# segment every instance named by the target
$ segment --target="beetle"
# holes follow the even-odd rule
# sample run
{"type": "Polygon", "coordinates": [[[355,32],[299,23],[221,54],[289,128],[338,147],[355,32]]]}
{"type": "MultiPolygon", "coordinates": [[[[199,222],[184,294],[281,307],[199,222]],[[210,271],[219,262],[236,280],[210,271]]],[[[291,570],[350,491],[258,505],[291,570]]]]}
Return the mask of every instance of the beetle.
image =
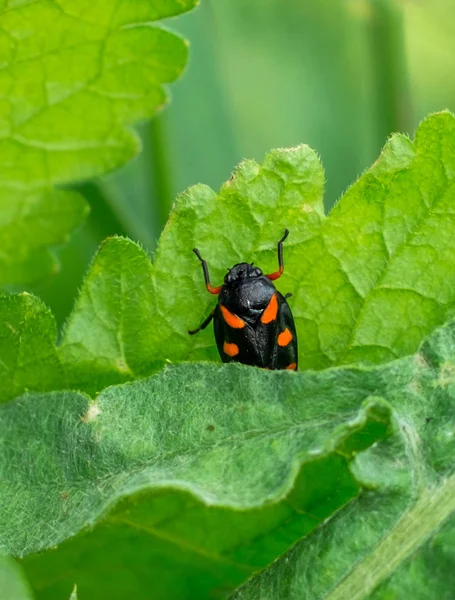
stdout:
{"type": "Polygon", "coordinates": [[[298,362],[298,347],[294,320],[287,300],[292,294],[282,295],[276,288],[273,282],[281,276],[284,270],[283,253],[283,243],[288,236],[289,230],[285,228],[283,237],[278,241],[277,249],[279,270],[266,275],[252,263],[238,263],[228,270],[223,285],[216,287],[211,286],[207,262],[202,257],[198,249],[194,247],[193,251],[201,263],[206,287],[211,294],[218,295],[218,303],[214,309],[198,328],[187,332],[193,335],[206,328],[213,319],[215,337],[219,353],[223,362],[238,362],[267,369],[276,370],[280,369],[297,370],[298,362]]]}

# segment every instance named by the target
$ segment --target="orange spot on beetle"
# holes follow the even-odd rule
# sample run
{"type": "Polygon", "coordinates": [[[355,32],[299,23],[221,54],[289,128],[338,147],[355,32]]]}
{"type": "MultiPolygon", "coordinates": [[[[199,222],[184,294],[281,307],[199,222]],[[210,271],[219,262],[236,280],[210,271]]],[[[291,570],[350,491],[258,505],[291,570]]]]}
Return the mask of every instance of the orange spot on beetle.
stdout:
{"type": "Polygon", "coordinates": [[[229,356],[233,357],[239,354],[239,347],[234,343],[232,343],[224,342],[223,349],[224,353],[229,356]]]}
{"type": "Polygon", "coordinates": [[[288,345],[292,340],[292,335],[288,328],[285,329],[285,330],[278,335],[278,340],[277,338],[278,344],[279,346],[284,347],[288,345]]]}
{"type": "Polygon", "coordinates": [[[220,305],[221,312],[226,323],[232,328],[236,329],[240,329],[245,327],[245,322],[241,318],[230,312],[227,308],[222,305],[220,305]]]}
{"type": "Polygon", "coordinates": [[[296,363],[292,363],[286,367],[286,370],[293,370],[295,371],[297,367],[296,363]]]}
{"type": "Polygon", "coordinates": [[[264,325],[270,323],[275,320],[277,315],[278,309],[278,304],[277,295],[274,293],[270,300],[261,317],[261,321],[264,325]]]}

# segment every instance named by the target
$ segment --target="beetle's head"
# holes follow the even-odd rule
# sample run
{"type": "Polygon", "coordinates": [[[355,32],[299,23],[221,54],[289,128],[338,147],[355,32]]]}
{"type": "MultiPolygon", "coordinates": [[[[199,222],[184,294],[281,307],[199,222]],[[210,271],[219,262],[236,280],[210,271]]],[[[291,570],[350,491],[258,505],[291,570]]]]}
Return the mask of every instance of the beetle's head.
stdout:
{"type": "Polygon", "coordinates": [[[250,278],[254,278],[259,277],[263,275],[262,271],[252,263],[240,263],[232,267],[226,275],[224,279],[224,283],[231,283],[240,280],[250,278]]]}

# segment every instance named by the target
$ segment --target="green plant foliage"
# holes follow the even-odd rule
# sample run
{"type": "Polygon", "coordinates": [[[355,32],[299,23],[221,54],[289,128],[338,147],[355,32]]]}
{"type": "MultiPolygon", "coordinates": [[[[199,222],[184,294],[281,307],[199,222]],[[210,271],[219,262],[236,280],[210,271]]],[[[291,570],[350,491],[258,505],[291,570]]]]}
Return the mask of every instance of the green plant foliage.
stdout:
{"type": "Polygon", "coordinates": [[[20,295],[0,296],[0,368],[1,392],[2,400],[13,398],[23,393],[27,389],[40,390],[59,389],[66,386],[66,382],[55,345],[56,333],[55,321],[49,310],[36,298],[26,293],[20,295]]]}
{"type": "Polygon", "coordinates": [[[455,398],[455,323],[453,322],[434,333],[415,356],[376,368],[374,390],[392,403],[397,416],[403,447],[391,443],[387,450],[382,446],[361,455],[356,464],[358,475],[369,480],[378,492],[364,494],[327,524],[309,536],[269,569],[246,585],[233,596],[233,600],[256,600],[266,598],[270,600],[321,600],[408,598],[450,598],[455,586],[455,477],[453,458],[455,449],[455,422],[453,409],[455,398]],[[394,368],[403,388],[392,393],[390,385],[394,368]]]}
{"type": "Polygon", "coordinates": [[[453,406],[455,324],[433,331],[453,316],[455,255],[451,247],[455,154],[454,118],[449,112],[432,115],[421,124],[414,142],[399,134],[391,137],[378,161],[352,186],[327,218],[322,211],[323,172],[316,154],[306,146],[270,152],[262,165],[244,161],[217,195],[205,185],[191,187],[177,201],[153,262],[139,246],[124,238],[107,239],[92,263],[72,314],[59,341],[53,316],[38,299],[27,294],[0,297],[0,400],[17,399],[0,407],[3,452],[0,537],[5,552],[21,557],[32,587],[43,600],[69,597],[74,585],[89,598],[125,596],[127,590],[139,599],[154,589],[157,598],[225,597],[254,575],[235,595],[236,600],[318,598],[407,597],[418,579],[427,597],[434,588],[443,597],[452,584],[453,564],[454,483],[453,462],[455,422],[448,407],[453,406]],[[276,269],[276,242],[285,226],[292,230],[285,251],[286,272],[278,286],[283,292],[292,291],[291,303],[298,327],[302,365],[316,368],[353,362],[365,365],[294,373],[261,371],[236,365],[175,364],[150,379],[142,379],[167,363],[201,358],[219,360],[210,330],[192,338],[186,333],[209,312],[215,300],[205,292],[200,265],[190,250],[197,245],[209,263],[214,283],[220,283],[227,267],[241,260],[253,260],[267,271],[276,269]],[[391,433],[387,403],[396,411],[401,433],[382,445],[373,444],[391,433]],[[358,495],[359,497],[316,531],[315,527],[358,495]],[[263,570],[305,535],[308,536],[261,574],[263,570]],[[73,388],[97,397],[95,401],[78,392],[56,391],[73,388]],[[108,385],[141,379],[103,391],[108,385]]]}
{"type": "Polygon", "coordinates": [[[112,2],[108,0],[26,0],[12,4],[4,0],[0,4],[0,138],[0,240],[0,284],[30,282],[52,271],[54,264],[46,248],[64,241],[70,231],[82,221],[86,208],[81,198],[72,193],[53,192],[51,186],[104,173],[120,166],[137,153],[139,146],[137,136],[126,126],[138,120],[153,116],[168,100],[162,84],[173,81],[179,76],[187,60],[187,46],[184,40],[151,22],[187,11],[195,5],[196,0],[167,0],[152,3],[146,0],[112,2]]]}
{"type": "Polygon", "coordinates": [[[378,130],[390,132],[409,114],[402,30],[404,9],[393,0],[325,3],[327,7],[259,0],[241,8],[208,0],[199,52],[218,76],[219,90],[199,82],[206,104],[195,96],[184,107],[185,127],[178,136],[163,122],[146,123],[169,101],[165,86],[180,75],[187,61],[187,43],[159,22],[191,10],[198,0],[0,0],[0,285],[11,291],[49,283],[59,267],[54,253],[84,221],[90,203],[93,218],[76,237],[66,274],[66,300],[55,302],[62,323],[79,284],[76,303],[61,332],[45,303],[27,292],[0,297],[0,600],[149,600],[209,600],[370,600],[452,598],[455,587],[455,254],[452,231],[455,212],[455,116],[446,111],[427,117],[413,139],[393,134],[376,162],[346,192],[328,215],[323,209],[324,173],[318,155],[306,145],[270,151],[261,165],[247,159],[217,193],[204,184],[192,187],[177,198],[153,259],[128,235],[151,249],[168,213],[173,189],[184,175],[178,168],[223,139],[226,152],[236,154],[237,143],[250,143],[251,130],[264,131],[266,102],[251,114],[251,94],[295,102],[302,81],[300,115],[289,129],[289,116],[275,118],[261,140],[279,133],[289,143],[321,134],[334,153],[326,159],[329,175],[328,200],[359,161],[367,161],[378,130]],[[217,299],[206,292],[199,262],[190,250],[197,246],[209,264],[213,284],[218,285],[234,262],[253,261],[266,272],[276,270],[276,244],[286,227],[291,231],[285,245],[285,273],[277,285],[282,293],[290,292],[299,338],[301,372],[273,372],[220,362],[211,330],[188,336],[212,309],[217,299]],[[145,139],[144,166],[102,182],[88,179],[116,170],[140,151],[139,139],[130,126],[142,120],[145,139]],[[215,122],[194,154],[182,142],[182,131],[201,132],[200,110],[209,118],[223,113],[221,130],[215,122]],[[352,122],[358,106],[371,107],[384,90],[375,110],[377,131],[352,122]],[[102,238],[118,233],[101,244],[84,280],[76,276],[102,238]],[[369,64],[374,54],[378,64],[360,79],[351,67],[369,64]],[[304,108],[318,96],[322,99],[311,124],[304,108]],[[336,109],[346,116],[343,135],[332,125],[336,109]],[[338,95],[338,110],[326,101],[327,80],[338,95]],[[316,71],[312,53],[295,51],[320,45],[316,71]],[[225,35],[230,28],[238,33],[236,48],[225,35]],[[173,175],[166,161],[174,138],[179,150],[171,150],[173,175]],[[249,31],[259,18],[265,37],[249,31]],[[209,41],[214,29],[219,69],[209,41]],[[235,92],[232,107],[221,88],[235,92]],[[288,76],[282,77],[282,58],[287,56],[288,76]],[[272,77],[259,81],[265,63],[272,77]],[[296,15],[306,18],[304,37],[296,15]],[[351,65],[340,79],[338,65],[351,65]],[[335,170],[332,157],[344,153],[335,170]],[[275,25],[284,23],[285,41],[275,25]],[[365,50],[367,29],[372,56],[365,50]],[[149,197],[161,199],[152,210],[149,197]],[[126,191],[131,210],[122,205],[126,191]]]}
{"type": "Polygon", "coordinates": [[[4,557],[0,557],[0,597],[3,600],[33,600],[28,584],[26,583],[20,568],[13,560],[4,557]]]}
{"type": "Polygon", "coordinates": [[[149,374],[163,365],[163,360],[167,355],[165,343],[160,337],[153,282],[152,266],[145,252],[137,245],[127,239],[113,238],[103,244],[85,280],[80,296],[66,325],[62,342],[59,351],[71,385],[94,394],[110,384],[149,374]]]}
{"type": "Polygon", "coordinates": [[[370,592],[391,589],[401,597],[414,586],[416,569],[429,592],[437,579],[440,592],[453,588],[453,521],[455,514],[453,461],[455,421],[446,408],[453,405],[455,390],[455,321],[434,332],[416,354],[381,366],[336,368],[308,373],[265,372],[237,365],[176,365],[149,379],[113,387],[102,393],[94,403],[78,393],[64,392],[26,396],[1,406],[2,452],[1,540],[6,551],[24,556],[23,564],[32,586],[46,598],[66,597],[74,583],[91,598],[96,598],[105,572],[112,588],[105,592],[130,589],[139,597],[152,586],[156,598],[206,598],[217,589],[223,595],[269,563],[331,512],[358,493],[358,480],[368,484],[359,498],[238,592],[239,599],[266,598],[367,598],[370,592]],[[388,406],[378,395],[394,407],[399,428],[390,441],[356,455],[389,432],[388,406]],[[365,404],[360,416],[353,420],[361,402],[365,404]],[[349,470],[351,456],[357,455],[349,470]]]}
{"type": "Polygon", "coordinates": [[[357,375],[341,371],[309,376],[284,372],[267,373],[239,365],[186,364],[172,366],[152,378],[108,388],[94,402],[76,391],[24,396],[0,407],[0,457],[0,540],[4,550],[23,558],[21,562],[37,598],[68,598],[75,583],[81,599],[150,598],[209,598],[216,592],[223,596],[264,567],[330,515],[359,494],[362,485],[350,467],[355,456],[393,431],[389,405],[370,393],[369,373],[357,380],[356,389],[347,382],[357,375]]]}
{"type": "Polygon", "coordinates": [[[57,268],[55,259],[47,248],[65,242],[68,238],[71,231],[81,223],[86,215],[88,207],[83,198],[76,193],[55,191],[28,193],[9,190],[0,192],[0,285],[17,284],[39,280],[57,268]]]}
{"type": "Polygon", "coordinates": [[[185,337],[185,329],[198,323],[211,309],[213,301],[205,291],[199,265],[188,249],[197,245],[211,266],[213,279],[218,282],[224,277],[226,268],[241,260],[253,260],[267,271],[276,268],[275,245],[285,225],[292,230],[286,250],[286,273],[278,286],[285,292],[294,292],[290,303],[297,321],[301,365],[309,369],[356,361],[376,363],[414,352],[428,333],[450,315],[455,297],[455,256],[451,244],[451,222],[454,202],[455,118],[449,113],[439,113],[421,123],[414,143],[402,135],[393,135],[376,163],[350,188],[327,218],[323,215],[322,196],[323,172],[315,154],[306,147],[269,153],[262,166],[249,161],[243,163],[217,195],[206,187],[191,188],[178,201],[160,241],[155,263],[156,283],[154,289],[158,338],[163,341],[169,358],[213,358],[216,354],[210,330],[191,340],[185,337]],[[188,324],[188,315],[197,312],[198,318],[188,324]]]}
{"type": "MultiPolygon", "coordinates": [[[[8,313],[0,313],[0,360],[11,367],[4,369],[6,380],[14,377],[14,390],[56,390],[62,385],[95,394],[110,384],[148,375],[170,361],[209,359],[219,360],[210,328],[193,338],[186,333],[206,316],[216,302],[205,290],[200,265],[190,249],[197,245],[209,263],[214,283],[222,281],[227,267],[243,260],[253,261],[268,272],[276,269],[276,243],[285,226],[292,230],[285,248],[286,271],[278,287],[294,294],[290,300],[299,333],[300,364],[308,369],[352,362],[378,363],[414,352],[426,335],[452,315],[455,296],[455,253],[451,245],[455,163],[455,118],[449,112],[432,115],[420,125],[414,143],[402,135],[393,135],[376,163],[350,188],[328,217],[324,216],[322,202],[323,172],[316,154],[306,146],[270,152],[261,166],[252,161],[244,161],[218,194],[202,184],[189,189],[178,200],[162,235],[153,266],[139,246],[122,238],[107,240],[94,260],[58,347],[59,373],[43,370],[41,387],[36,387],[24,372],[24,365],[11,357],[9,343],[15,331],[7,330],[8,313]]],[[[1,400],[11,398],[11,383],[0,390],[1,400]]],[[[38,300],[29,318],[44,312],[38,300]]],[[[26,331],[29,316],[19,318],[26,331]]],[[[49,328],[43,328],[43,337],[49,341],[49,328]]],[[[23,300],[8,300],[10,306],[23,300]]],[[[25,366],[33,359],[26,355],[25,366]]],[[[33,333],[39,338],[39,327],[33,333]]]]}

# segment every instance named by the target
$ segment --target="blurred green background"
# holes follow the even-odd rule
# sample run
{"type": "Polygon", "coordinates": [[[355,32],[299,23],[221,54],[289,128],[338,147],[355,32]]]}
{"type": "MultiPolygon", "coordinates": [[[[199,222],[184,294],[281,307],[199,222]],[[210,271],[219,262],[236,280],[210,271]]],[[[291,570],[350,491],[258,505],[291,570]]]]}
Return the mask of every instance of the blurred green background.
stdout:
{"type": "Polygon", "coordinates": [[[307,143],[320,153],[326,172],[326,206],[328,211],[346,188],[374,161],[387,138],[394,130],[412,134],[417,124],[427,113],[447,108],[455,111],[455,2],[449,0],[250,0],[203,0],[196,11],[165,24],[188,38],[190,45],[190,62],[182,79],[171,87],[172,104],[152,122],[137,126],[145,151],[122,170],[103,179],[78,186],[93,208],[88,221],[58,253],[61,265],[60,273],[32,288],[51,307],[60,323],[68,316],[87,267],[101,240],[112,234],[128,235],[153,253],[174,198],[188,186],[202,181],[217,190],[242,158],[261,160],[268,149],[307,143]]]}

